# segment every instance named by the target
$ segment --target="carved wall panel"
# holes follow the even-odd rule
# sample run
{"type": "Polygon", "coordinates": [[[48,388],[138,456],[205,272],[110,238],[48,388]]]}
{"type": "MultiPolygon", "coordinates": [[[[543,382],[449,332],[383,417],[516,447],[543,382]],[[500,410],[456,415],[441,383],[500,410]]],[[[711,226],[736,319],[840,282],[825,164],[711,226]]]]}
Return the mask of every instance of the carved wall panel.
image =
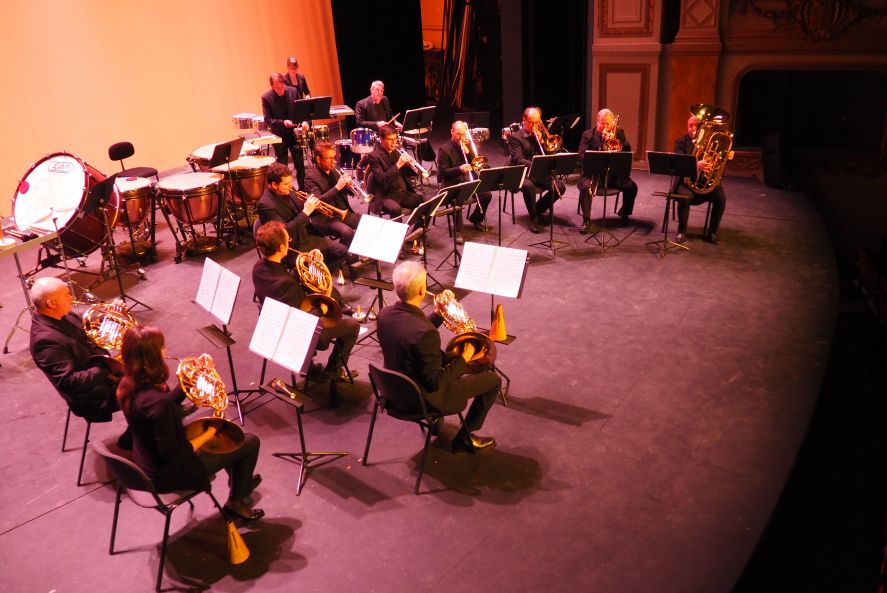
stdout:
{"type": "Polygon", "coordinates": [[[634,152],[634,160],[645,161],[645,152],[649,144],[647,140],[648,131],[655,114],[651,110],[650,92],[651,88],[651,64],[639,63],[637,64],[601,64],[599,68],[597,103],[598,109],[607,108],[620,116],[620,125],[624,130],[634,152]]]}
{"type": "Polygon", "coordinates": [[[654,0],[600,0],[597,5],[598,11],[598,32],[600,37],[644,37],[652,35],[654,31],[654,0]]]}

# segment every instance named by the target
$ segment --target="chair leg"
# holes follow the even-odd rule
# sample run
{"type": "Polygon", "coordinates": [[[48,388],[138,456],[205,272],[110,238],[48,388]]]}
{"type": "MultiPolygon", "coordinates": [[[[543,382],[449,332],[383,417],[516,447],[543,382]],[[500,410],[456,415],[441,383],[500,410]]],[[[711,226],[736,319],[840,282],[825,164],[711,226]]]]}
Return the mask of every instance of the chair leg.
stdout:
{"type": "Polygon", "coordinates": [[[368,436],[362,461],[362,465],[367,466],[368,454],[374,429],[374,425],[377,417],[377,413],[380,405],[377,399],[374,405],[368,432],[368,436]]]}
{"type": "Polygon", "coordinates": [[[71,412],[70,407],[67,412],[64,431],[63,436],[63,441],[61,451],[64,452],[66,451],[66,441],[68,433],[70,420],[71,416],[71,412]]]}
{"type": "Polygon", "coordinates": [[[114,555],[114,546],[116,538],[116,532],[119,515],[119,511],[123,490],[122,486],[118,485],[116,495],[115,505],[112,524],[112,529],[109,550],[109,555],[114,555]]]}
{"type": "Polygon", "coordinates": [[[429,447],[432,434],[432,430],[425,430],[425,440],[422,455],[419,462],[418,473],[414,489],[414,494],[418,494],[424,471],[424,467],[429,447]]]}
{"type": "Polygon", "coordinates": [[[161,544],[160,556],[155,591],[158,592],[161,590],[161,585],[167,547],[168,534],[171,520],[172,509],[164,511],[165,519],[163,538],[161,544]]]}
{"type": "Polygon", "coordinates": [[[511,196],[511,206],[512,224],[514,225],[516,220],[515,215],[516,215],[515,210],[515,195],[512,191],[511,196]]]}
{"type": "Polygon", "coordinates": [[[77,482],[77,486],[82,486],[82,474],[89,441],[89,437],[91,428],[91,422],[87,422],[85,435],[78,473],[77,482]]]}

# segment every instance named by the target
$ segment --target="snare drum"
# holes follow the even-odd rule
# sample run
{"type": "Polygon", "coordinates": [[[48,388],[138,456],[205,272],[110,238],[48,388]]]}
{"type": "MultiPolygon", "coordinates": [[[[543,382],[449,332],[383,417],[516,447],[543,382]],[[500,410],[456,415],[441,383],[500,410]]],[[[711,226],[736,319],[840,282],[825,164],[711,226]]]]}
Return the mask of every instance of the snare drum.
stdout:
{"type": "Polygon", "coordinates": [[[349,140],[337,140],[335,143],[336,157],[337,167],[344,169],[354,169],[358,160],[356,155],[352,152],[352,142],[349,140]]]}
{"type": "Polygon", "coordinates": [[[310,130],[308,131],[303,130],[300,126],[293,129],[293,133],[295,138],[295,144],[297,148],[303,149],[307,148],[309,144],[310,134],[310,130]]]}
{"type": "Polygon", "coordinates": [[[151,205],[152,188],[149,179],[136,177],[128,177],[122,178],[118,177],[114,183],[120,196],[122,208],[119,222],[120,226],[136,226],[143,222],[150,211],[151,205]]]}
{"type": "MultiPolygon", "coordinates": [[[[186,159],[189,163],[199,171],[205,172],[209,172],[209,164],[216,146],[223,143],[215,143],[200,147],[194,150],[186,159]]],[[[239,156],[243,156],[260,153],[260,147],[249,142],[244,142],[241,149],[239,156]]]]}
{"type": "MultiPolygon", "coordinates": [[[[88,214],[84,214],[90,190],[98,183],[106,179],[104,175],[72,154],[61,152],[48,155],[33,165],[19,184],[13,198],[12,211],[15,226],[19,231],[42,235],[59,230],[59,239],[68,256],[84,257],[99,247],[107,238],[103,214],[97,209],[88,214]]],[[[120,195],[113,191],[105,208],[109,223],[113,228],[119,215],[120,195]]],[[[54,240],[50,243],[58,247],[58,241],[54,240]]]]}
{"type": "Polygon", "coordinates": [[[236,129],[241,129],[248,130],[254,128],[254,119],[258,114],[243,112],[232,116],[232,120],[236,129]]]}
{"type": "Polygon", "coordinates": [[[356,154],[364,154],[372,152],[375,148],[376,134],[374,130],[367,128],[355,128],[350,134],[352,152],[356,154]]]}
{"type": "Polygon", "coordinates": [[[196,224],[210,221],[219,213],[220,201],[219,187],[222,175],[210,172],[193,172],[173,175],[160,180],[157,187],[169,210],[177,220],[185,224],[196,224]]]}
{"type": "Polygon", "coordinates": [[[258,115],[252,117],[252,122],[253,128],[260,132],[270,131],[270,125],[265,122],[264,116],[258,115]]]}
{"type": "MultiPolygon", "coordinates": [[[[230,171],[234,192],[235,200],[247,203],[257,202],[264,192],[265,188],[267,171],[270,165],[276,161],[275,157],[265,156],[250,156],[242,157],[230,163],[230,171]]],[[[223,164],[213,168],[212,172],[227,175],[229,170],[228,165],[223,164]]]]}
{"type": "Polygon", "coordinates": [[[319,125],[313,127],[313,139],[315,143],[329,142],[330,138],[328,125],[319,125]]]}

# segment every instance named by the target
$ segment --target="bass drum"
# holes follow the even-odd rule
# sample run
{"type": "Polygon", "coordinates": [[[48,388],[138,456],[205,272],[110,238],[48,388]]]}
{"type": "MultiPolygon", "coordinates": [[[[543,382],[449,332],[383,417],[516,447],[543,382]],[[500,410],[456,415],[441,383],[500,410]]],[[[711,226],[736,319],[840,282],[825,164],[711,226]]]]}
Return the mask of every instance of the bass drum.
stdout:
{"type": "MultiPolygon", "coordinates": [[[[87,213],[87,204],[90,191],[100,182],[105,180],[106,176],[74,155],[59,151],[46,156],[31,167],[19,184],[13,197],[13,218],[16,228],[23,233],[43,235],[59,230],[59,240],[54,240],[49,244],[58,249],[59,241],[69,257],[84,257],[96,250],[107,238],[104,218],[98,207],[87,213]]],[[[120,206],[120,195],[116,190],[111,193],[105,209],[109,224],[113,227],[117,222],[120,206]]]]}

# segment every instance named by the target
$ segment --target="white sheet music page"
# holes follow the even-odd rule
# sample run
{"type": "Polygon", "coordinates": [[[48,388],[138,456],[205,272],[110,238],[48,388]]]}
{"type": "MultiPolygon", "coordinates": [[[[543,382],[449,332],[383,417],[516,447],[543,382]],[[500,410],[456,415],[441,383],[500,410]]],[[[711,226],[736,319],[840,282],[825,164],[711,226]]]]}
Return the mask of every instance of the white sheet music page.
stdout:
{"type": "Polygon", "coordinates": [[[395,263],[407,232],[408,225],[395,221],[391,221],[373,216],[366,215],[362,216],[349,250],[352,253],[390,263],[395,263]]]}
{"type": "Polygon", "coordinates": [[[223,325],[227,325],[230,321],[241,280],[240,277],[223,267],[221,267],[221,272],[211,310],[211,314],[219,320],[223,325]]]}
{"type": "Polygon", "coordinates": [[[212,312],[212,306],[222,269],[221,266],[210,258],[205,258],[201,278],[196,297],[195,302],[208,312],[212,312]]]}
{"type": "Polygon", "coordinates": [[[519,296],[524,274],[526,267],[527,251],[523,250],[471,242],[465,242],[462,257],[454,287],[512,298],[519,296]]]}
{"type": "Polygon", "coordinates": [[[282,332],[273,361],[278,364],[296,373],[301,372],[307,357],[313,353],[312,341],[320,321],[318,317],[296,308],[290,308],[290,313],[282,332]]]}
{"type": "Polygon", "coordinates": [[[249,345],[251,351],[267,359],[273,360],[284,327],[290,312],[290,307],[285,304],[270,298],[265,298],[261,312],[249,345]]]}

